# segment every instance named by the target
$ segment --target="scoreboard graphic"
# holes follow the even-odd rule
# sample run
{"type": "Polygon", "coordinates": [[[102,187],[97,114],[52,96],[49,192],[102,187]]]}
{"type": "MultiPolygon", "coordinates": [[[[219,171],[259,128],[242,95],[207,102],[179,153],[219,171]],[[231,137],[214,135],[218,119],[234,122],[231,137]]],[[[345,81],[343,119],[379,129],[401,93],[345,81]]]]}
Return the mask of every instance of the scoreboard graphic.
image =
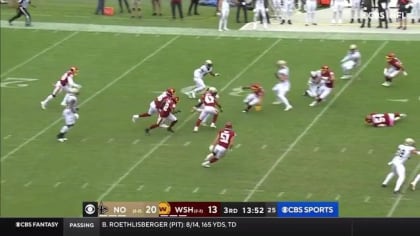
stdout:
{"type": "Polygon", "coordinates": [[[272,217],[295,218],[332,218],[339,217],[339,206],[338,202],[117,202],[106,201],[102,202],[83,202],[83,217],[126,217],[130,218],[177,217],[272,217]]]}

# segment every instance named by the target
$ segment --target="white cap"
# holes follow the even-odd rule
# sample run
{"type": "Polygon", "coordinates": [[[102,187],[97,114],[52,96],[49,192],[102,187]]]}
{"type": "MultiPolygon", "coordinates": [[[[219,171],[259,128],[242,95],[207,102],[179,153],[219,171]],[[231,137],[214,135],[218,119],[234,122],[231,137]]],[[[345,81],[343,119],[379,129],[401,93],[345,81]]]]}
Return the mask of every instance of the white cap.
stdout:
{"type": "Polygon", "coordinates": [[[414,145],[415,143],[414,139],[410,138],[406,138],[405,140],[405,144],[408,145],[414,145]]]}
{"type": "Polygon", "coordinates": [[[352,50],[357,49],[357,45],[355,44],[351,44],[349,48],[350,49],[352,50]]]}
{"type": "Polygon", "coordinates": [[[213,64],[211,60],[206,60],[205,63],[208,64],[213,64]]]}
{"type": "Polygon", "coordinates": [[[317,71],[311,71],[310,73],[311,77],[316,77],[317,75],[317,71]]]}
{"type": "Polygon", "coordinates": [[[286,63],[286,61],[282,60],[278,60],[277,63],[277,65],[285,65],[286,63]]]}

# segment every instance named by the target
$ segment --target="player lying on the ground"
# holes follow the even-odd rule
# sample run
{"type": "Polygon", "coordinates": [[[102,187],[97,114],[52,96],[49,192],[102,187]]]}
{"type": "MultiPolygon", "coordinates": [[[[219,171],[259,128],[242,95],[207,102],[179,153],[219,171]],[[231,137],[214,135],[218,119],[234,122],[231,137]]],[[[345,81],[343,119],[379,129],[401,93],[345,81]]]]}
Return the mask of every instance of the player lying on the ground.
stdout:
{"type": "Polygon", "coordinates": [[[365,122],[369,125],[375,127],[390,127],[394,126],[395,122],[407,116],[406,114],[402,113],[371,113],[365,117],[365,122]]]}

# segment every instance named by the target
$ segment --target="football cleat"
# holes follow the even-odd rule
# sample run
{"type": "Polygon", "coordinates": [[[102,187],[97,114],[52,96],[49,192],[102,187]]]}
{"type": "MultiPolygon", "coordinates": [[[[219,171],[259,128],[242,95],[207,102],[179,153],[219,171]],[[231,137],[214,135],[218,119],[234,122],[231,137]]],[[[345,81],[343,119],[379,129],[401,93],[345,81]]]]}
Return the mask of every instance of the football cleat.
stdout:
{"type": "Polygon", "coordinates": [[[211,123],[210,126],[212,128],[216,128],[216,125],[213,123],[211,123]]]}
{"type": "Polygon", "coordinates": [[[198,132],[198,127],[196,125],[193,130],[193,132],[198,132]]]}
{"type": "Polygon", "coordinates": [[[413,183],[410,183],[410,187],[412,191],[415,191],[416,187],[417,186],[413,183]]]}
{"type": "Polygon", "coordinates": [[[288,111],[292,109],[294,107],[291,106],[289,106],[285,108],[284,111],[288,111]]]}
{"type": "Polygon", "coordinates": [[[210,165],[208,161],[206,161],[201,164],[201,165],[206,168],[210,168],[210,165]]]}
{"type": "Polygon", "coordinates": [[[41,103],[40,101],[41,107],[44,111],[46,108],[46,104],[42,101],[41,103]]]}
{"type": "Polygon", "coordinates": [[[135,116],[137,115],[133,115],[132,118],[132,122],[135,123],[136,123],[137,120],[139,118],[135,116]]]}
{"type": "Polygon", "coordinates": [[[66,141],[68,139],[66,138],[59,138],[57,139],[59,142],[63,142],[62,143],[66,141]]]}

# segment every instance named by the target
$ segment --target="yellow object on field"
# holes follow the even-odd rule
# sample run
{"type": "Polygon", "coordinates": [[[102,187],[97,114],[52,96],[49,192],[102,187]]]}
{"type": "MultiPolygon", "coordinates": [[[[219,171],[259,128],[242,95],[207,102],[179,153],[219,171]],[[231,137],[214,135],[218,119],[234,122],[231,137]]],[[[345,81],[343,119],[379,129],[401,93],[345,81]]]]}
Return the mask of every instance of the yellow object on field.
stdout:
{"type": "Polygon", "coordinates": [[[261,111],[262,110],[262,106],[260,105],[256,105],[255,108],[256,111],[261,111]]]}

